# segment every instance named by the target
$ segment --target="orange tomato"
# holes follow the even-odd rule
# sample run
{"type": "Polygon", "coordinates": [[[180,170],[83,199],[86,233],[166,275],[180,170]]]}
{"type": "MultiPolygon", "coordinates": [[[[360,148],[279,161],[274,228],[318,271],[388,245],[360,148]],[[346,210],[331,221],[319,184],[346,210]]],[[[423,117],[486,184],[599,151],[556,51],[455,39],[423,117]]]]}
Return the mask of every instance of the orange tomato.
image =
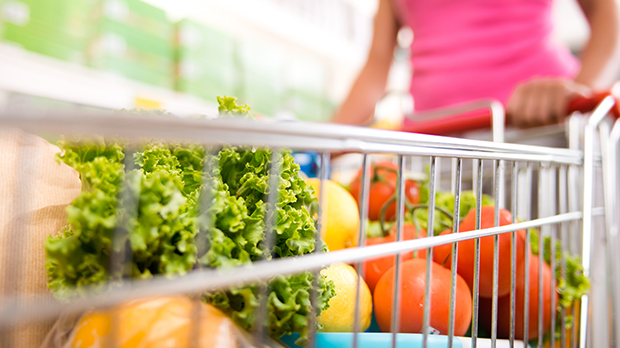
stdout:
{"type": "MultiPolygon", "coordinates": [[[[400,307],[400,325],[399,332],[414,333],[421,333],[423,321],[426,275],[426,259],[412,259],[402,263],[402,267],[400,287],[401,300],[400,307]]],[[[430,326],[437,330],[442,334],[447,334],[449,322],[450,304],[451,272],[433,261],[431,268],[431,284],[430,289],[431,293],[430,326]]],[[[374,302],[375,317],[381,330],[385,332],[390,330],[391,324],[395,268],[391,268],[381,278],[376,286],[373,298],[374,302]]],[[[464,335],[470,325],[472,313],[472,296],[469,288],[463,278],[457,275],[457,282],[455,316],[455,335],[464,335]]]]}
{"type": "MultiPolygon", "coordinates": [[[[480,261],[479,292],[481,297],[493,297],[493,272],[494,236],[480,238],[480,261]]],[[[499,235],[499,251],[498,256],[499,260],[498,271],[498,296],[504,296],[510,292],[512,239],[512,233],[504,233],[499,235]]],[[[458,252],[457,271],[465,280],[470,288],[473,289],[475,254],[475,239],[458,242],[458,252]]],[[[434,248],[434,261],[447,267],[451,268],[452,245],[448,244],[434,248]]],[[[482,206],[481,211],[481,229],[494,227],[494,206],[482,206]]],[[[518,230],[517,235],[517,268],[522,267],[524,261],[525,239],[525,230],[518,230]]],[[[459,225],[459,233],[475,230],[475,222],[476,212],[473,208],[459,225]]],[[[512,216],[510,212],[504,209],[500,209],[499,227],[512,224],[512,216]]],[[[444,230],[441,235],[452,233],[452,230],[444,230]]]]}
{"type": "MultiPolygon", "coordinates": [[[[528,340],[534,339],[538,338],[538,287],[539,266],[540,260],[538,256],[532,255],[530,258],[530,275],[529,284],[524,284],[524,275],[523,268],[519,269],[517,275],[515,306],[515,335],[517,339],[523,339],[524,309],[524,295],[527,290],[529,298],[528,315],[528,340]]],[[[551,281],[552,273],[550,268],[545,262],[543,265],[543,333],[547,333],[550,329],[551,311],[551,281]]],[[[510,332],[510,294],[498,298],[498,328],[497,334],[499,338],[509,338],[510,332]]],[[[480,304],[479,321],[481,326],[490,332],[492,321],[492,299],[486,298],[480,298],[480,304]]],[[[558,294],[554,292],[556,297],[556,306],[558,302],[558,294]]]]}
{"type": "MultiPolygon", "coordinates": [[[[364,278],[371,292],[373,292],[377,283],[383,274],[395,265],[395,256],[386,256],[381,258],[371,259],[364,262],[364,278]]],[[[422,229],[416,233],[416,227],[412,224],[406,223],[403,227],[403,234],[404,240],[410,240],[427,237],[426,230],[422,229]]],[[[392,233],[385,237],[373,238],[368,238],[366,241],[366,246],[394,242],[396,241],[396,227],[394,226],[392,233]]],[[[414,252],[410,252],[401,254],[401,263],[406,260],[412,259],[414,255],[414,252]]],[[[417,257],[422,258],[426,258],[426,250],[419,250],[417,253],[417,257]]]]}
{"type": "MultiPolygon", "coordinates": [[[[538,328],[539,318],[538,314],[539,306],[539,300],[538,296],[539,286],[539,269],[540,257],[531,254],[529,266],[530,272],[528,284],[524,284],[525,277],[524,272],[518,272],[517,276],[515,312],[515,334],[517,339],[522,339],[524,332],[524,304],[525,292],[527,291],[529,295],[528,316],[528,339],[534,339],[538,337],[538,328]]],[[[542,273],[543,277],[543,335],[550,330],[550,325],[552,312],[551,307],[551,283],[552,275],[551,268],[543,261],[542,273]]],[[[498,305],[498,334],[502,337],[508,337],[510,332],[510,295],[499,298],[498,305]]],[[[558,294],[554,291],[556,306],[558,303],[558,294]]]]}

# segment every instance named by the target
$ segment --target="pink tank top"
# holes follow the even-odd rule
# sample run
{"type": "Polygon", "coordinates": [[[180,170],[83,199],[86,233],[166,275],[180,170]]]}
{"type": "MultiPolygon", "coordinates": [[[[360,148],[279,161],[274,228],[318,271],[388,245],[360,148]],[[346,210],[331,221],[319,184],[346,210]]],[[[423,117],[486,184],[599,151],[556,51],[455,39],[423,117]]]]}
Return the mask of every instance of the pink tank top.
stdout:
{"type": "Polygon", "coordinates": [[[413,67],[411,90],[417,112],[484,98],[492,98],[505,103],[517,84],[535,77],[573,77],[579,69],[579,61],[565,48],[551,42],[551,0],[394,0],[396,4],[395,10],[402,24],[411,27],[414,33],[414,39],[411,49],[411,60],[413,67]]]}

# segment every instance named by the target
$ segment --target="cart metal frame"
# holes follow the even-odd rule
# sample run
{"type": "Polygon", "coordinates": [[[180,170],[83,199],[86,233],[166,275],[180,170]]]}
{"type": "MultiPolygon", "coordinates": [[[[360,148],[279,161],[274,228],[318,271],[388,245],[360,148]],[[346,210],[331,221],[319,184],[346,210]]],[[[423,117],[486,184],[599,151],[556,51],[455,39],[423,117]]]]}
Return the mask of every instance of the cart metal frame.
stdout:
{"type": "MultiPolygon", "coordinates": [[[[0,127],[16,127],[35,134],[49,134],[86,137],[96,135],[135,142],[145,139],[199,144],[211,149],[224,145],[272,147],[275,157],[285,148],[319,152],[321,156],[321,181],[326,180],[331,153],[354,152],[363,154],[363,168],[370,168],[372,154],[396,154],[399,171],[397,186],[397,207],[403,208],[405,160],[411,156],[430,156],[429,232],[433,230],[434,196],[437,179],[436,166],[437,158],[454,158],[453,184],[456,200],[454,232],[458,230],[459,202],[463,161],[473,161],[476,172],[474,185],[477,198],[477,231],[436,236],[415,240],[403,240],[403,214],[397,213],[396,228],[398,242],[353,248],[327,253],[318,252],[300,257],[259,261],[248,267],[218,270],[198,269],[174,280],[158,277],[148,281],[132,281],[104,294],[91,293],[82,299],[64,305],[50,300],[30,300],[22,297],[8,285],[19,280],[20,251],[1,261],[10,266],[0,284],[0,343],[4,348],[12,347],[9,327],[37,320],[50,319],[67,312],[79,312],[91,307],[108,307],[133,299],[165,295],[198,293],[266,280],[274,276],[310,270],[317,272],[327,265],[337,262],[357,263],[360,275],[363,260],[415,250],[427,249],[427,258],[432,260],[432,247],[452,243],[454,254],[458,253],[458,241],[476,240],[473,325],[471,347],[477,347],[478,303],[478,287],[480,263],[480,238],[493,235],[495,242],[492,347],[496,347],[497,321],[498,246],[499,234],[511,233],[513,242],[512,265],[511,327],[510,346],[515,345],[514,294],[516,278],[516,230],[526,229],[529,241],[529,228],[541,228],[539,249],[543,250],[543,236],[550,236],[552,245],[559,240],[564,250],[568,250],[571,236],[579,238],[585,273],[590,274],[592,250],[592,220],[594,216],[606,215],[608,226],[609,267],[615,269],[615,242],[619,229],[616,196],[607,194],[604,208],[595,206],[593,198],[595,167],[605,165],[605,191],[617,190],[617,148],[620,137],[619,122],[613,129],[601,127],[614,103],[613,98],[607,98],[592,113],[584,132],[584,150],[564,149],[474,140],[313,123],[289,123],[228,119],[183,119],[99,112],[81,115],[24,113],[0,115],[0,127]],[[510,211],[516,211],[519,199],[532,200],[532,178],[534,170],[539,169],[538,199],[553,206],[551,212],[532,220],[529,213],[517,222],[517,214],[513,214],[514,225],[498,226],[499,204],[495,208],[496,228],[479,229],[483,175],[483,161],[493,161],[494,198],[499,203],[504,194],[504,183],[510,178],[510,211]],[[595,144],[599,133],[604,151],[599,156],[595,144]],[[525,187],[519,187],[519,175],[526,177],[525,187]],[[579,203],[580,190],[584,201],[579,203]]],[[[568,342],[562,329],[561,346],[590,347],[590,316],[609,313],[591,313],[588,295],[581,302],[578,338],[568,342]]],[[[427,346],[430,324],[430,262],[427,262],[427,273],[423,333],[423,347],[427,346]]],[[[456,257],[453,257],[450,326],[448,337],[449,347],[454,343],[454,316],[456,280],[456,257]]],[[[360,213],[361,222],[367,218],[366,204],[368,197],[369,175],[363,174],[360,213]]],[[[7,247],[18,248],[23,244],[23,226],[15,225],[7,247]]],[[[527,313],[528,301],[526,297],[524,325],[527,329],[528,315],[539,315],[539,334],[542,330],[542,305],[537,313],[527,313]]],[[[392,347],[396,346],[396,331],[399,315],[395,309],[392,321],[392,347]]],[[[555,248],[551,248],[551,267],[565,271],[564,259],[556,266],[555,248]]],[[[359,231],[360,245],[365,245],[366,228],[362,222],[359,231]]],[[[617,318],[619,304],[614,300],[613,319],[617,318]]],[[[353,334],[353,347],[359,343],[359,334],[353,334]]],[[[22,205],[14,204],[14,213],[19,215],[22,205]]],[[[400,274],[400,258],[396,258],[396,274],[400,274]]],[[[396,309],[399,297],[396,285],[394,300],[396,309]]],[[[529,276],[528,257],[526,256],[526,283],[529,276]]],[[[615,333],[619,332],[620,324],[614,319],[615,333]]],[[[538,335],[538,347],[543,345],[542,333],[538,335]]],[[[261,329],[255,334],[259,340],[264,334],[261,329]]],[[[359,311],[356,311],[356,327],[359,327],[359,311]]],[[[275,194],[270,194],[267,200],[275,202],[275,194]]],[[[612,297],[616,296],[615,285],[610,289],[612,297]]],[[[551,346],[555,345],[555,336],[551,334],[551,346]]],[[[544,298],[541,286],[538,299],[544,298]]],[[[614,285],[617,277],[610,277],[614,285]]],[[[555,327],[555,314],[551,325],[555,327]]],[[[561,321],[567,313],[562,312],[561,321]]]]}

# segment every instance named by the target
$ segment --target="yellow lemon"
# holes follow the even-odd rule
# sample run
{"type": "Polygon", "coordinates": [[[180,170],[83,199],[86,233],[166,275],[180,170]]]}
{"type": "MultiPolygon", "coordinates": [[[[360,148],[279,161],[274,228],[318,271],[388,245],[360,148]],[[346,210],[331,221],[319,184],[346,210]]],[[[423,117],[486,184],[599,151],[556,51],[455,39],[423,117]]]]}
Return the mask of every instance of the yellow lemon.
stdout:
{"type": "MultiPolygon", "coordinates": [[[[326,189],[323,193],[324,197],[321,201],[322,210],[321,225],[321,235],[324,241],[327,245],[330,251],[340,250],[345,248],[357,246],[358,242],[359,226],[359,215],[357,203],[351,194],[341,186],[335,182],[328,180],[326,182],[326,189]]],[[[318,197],[321,182],[317,179],[308,179],[308,183],[312,185],[318,197]]]]}
{"type": "Polygon", "coordinates": [[[322,312],[318,319],[319,324],[323,326],[323,332],[352,332],[354,329],[357,279],[361,279],[360,286],[360,294],[359,327],[361,332],[366,331],[370,325],[372,313],[372,299],[370,291],[363,279],[359,278],[355,269],[349,265],[342,263],[336,263],[324,269],[319,272],[329,280],[333,281],[335,287],[336,295],[329,300],[329,308],[322,312]]]}

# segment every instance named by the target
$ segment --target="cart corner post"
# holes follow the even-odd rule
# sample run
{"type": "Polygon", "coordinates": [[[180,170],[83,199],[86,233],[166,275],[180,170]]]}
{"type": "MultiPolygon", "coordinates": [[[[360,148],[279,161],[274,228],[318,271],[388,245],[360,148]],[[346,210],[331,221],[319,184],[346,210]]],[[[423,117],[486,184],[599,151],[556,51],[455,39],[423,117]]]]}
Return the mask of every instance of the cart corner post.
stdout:
{"type": "MultiPolygon", "coordinates": [[[[616,101],[612,97],[605,97],[593,111],[585,128],[584,139],[584,163],[583,186],[583,215],[582,256],[585,277],[590,277],[590,271],[592,251],[592,230],[594,191],[594,153],[596,130],[600,124],[609,113],[616,101]]],[[[579,347],[587,347],[588,338],[587,335],[588,331],[589,301],[588,295],[584,295],[581,300],[581,306],[579,324],[580,331],[579,336],[579,347]]]]}

